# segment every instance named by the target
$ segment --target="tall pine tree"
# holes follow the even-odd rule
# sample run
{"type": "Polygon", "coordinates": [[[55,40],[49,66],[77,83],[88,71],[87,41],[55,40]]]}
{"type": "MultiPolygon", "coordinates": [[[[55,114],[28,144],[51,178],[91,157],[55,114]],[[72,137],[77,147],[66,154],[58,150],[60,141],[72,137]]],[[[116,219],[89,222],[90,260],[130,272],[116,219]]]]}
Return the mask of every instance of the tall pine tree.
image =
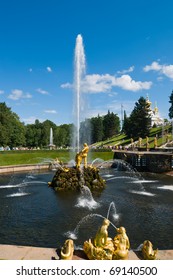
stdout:
{"type": "Polygon", "coordinates": [[[149,134],[149,130],[151,126],[150,106],[149,102],[143,97],[140,97],[138,101],[135,104],[135,106],[133,110],[130,115],[130,117],[126,119],[126,124],[124,124],[124,130],[128,137],[136,138],[137,139],[139,137],[145,137],[149,134]]]}
{"type": "Polygon", "coordinates": [[[169,116],[171,120],[173,117],[173,89],[172,92],[169,98],[170,98],[169,102],[171,105],[169,109],[169,116]]]}

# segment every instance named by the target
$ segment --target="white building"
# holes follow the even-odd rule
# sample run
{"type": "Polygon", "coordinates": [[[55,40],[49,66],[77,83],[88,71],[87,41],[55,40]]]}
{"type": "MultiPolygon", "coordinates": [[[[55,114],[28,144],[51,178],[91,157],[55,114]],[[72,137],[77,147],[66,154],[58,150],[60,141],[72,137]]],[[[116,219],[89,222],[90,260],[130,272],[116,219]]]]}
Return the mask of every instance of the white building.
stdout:
{"type": "Polygon", "coordinates": [[[158,108],[156,104],[155,105],[154,109],[151,108],[151,103],[152,105],[151,100],[150,102],[148,95],[146,98],[146,101],[149,105],[150,110],[151,122],[151,127],[153,127],[153,125],[160,126],[162,126],[164,123],[164,119],[160,117],[158,108]]]}

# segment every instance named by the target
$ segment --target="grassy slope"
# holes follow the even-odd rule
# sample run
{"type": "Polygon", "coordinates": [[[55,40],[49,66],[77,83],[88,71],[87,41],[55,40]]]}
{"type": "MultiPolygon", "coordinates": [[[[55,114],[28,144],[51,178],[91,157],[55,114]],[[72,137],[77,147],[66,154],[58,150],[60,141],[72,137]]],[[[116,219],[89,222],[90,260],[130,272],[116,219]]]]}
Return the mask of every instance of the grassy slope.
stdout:
{"type": "MultiPolygon", "coordinates": [[[[93,146],[97,146],[96,147],[104,145],[107,146],[113,146],[120,145],[124,146],[130,144],[131,142],[132,141],[128,138],[127,138],[125,134],[120,134],[104,141],[93,144],[93,146]]],[[[152,148],[154,147],[154,139],[156,135],[161,136],[159,137],[158,138],[158,142],[157,140],[158,147],[165,143],[166,143],[166,133],[163,138],[162,140],[162,136],[163,130],[162,132],[162,127],[158,127],[156,128],[152,128],[148,136],[149,138],[149,147],[152,148]]],[[[168,134],[168,138],[171,142],[173,140],[172,135],[172,128],[169,124],[168,126],[165,126],[164,131],[165,133],[167,130],[168,134]]],[[[146,139],[143,139],[142,141],[142,145],[145,145],[146,141],[146,139]]],[[[136,141],[139,139],[133,139],[136,141]]]]}

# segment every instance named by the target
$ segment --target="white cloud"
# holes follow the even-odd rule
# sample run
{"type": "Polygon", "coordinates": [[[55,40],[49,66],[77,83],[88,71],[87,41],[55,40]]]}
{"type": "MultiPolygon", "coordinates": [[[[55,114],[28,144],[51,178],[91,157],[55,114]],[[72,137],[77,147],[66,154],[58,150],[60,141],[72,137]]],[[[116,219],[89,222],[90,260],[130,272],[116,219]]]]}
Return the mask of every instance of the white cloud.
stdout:
{"type": "Polygon", "coordinates": [[[159,71],[163,68],[162,67],[158,62],[154,61],[154,63],[153,61],[151,65],[147,65],[142,69],[146,72],[151,71],[151,70],[155,71],[159,71]]]}
{"type": "Polygon", "coordinates": [[[146,90],[151,88],[152,82],[146,82],[136,81],[132,79],[129,75],[123,75],[119,78],[116,78],[114,84],[116,86],[118,86],[123,89],[131,91],[135,91],[144,90],[142,89],[146,90]]]}
{"type": "Polygon", "coordinates": [[[135,67],[134,66],[130,66],[129,68],[121,71],[117,71],[118,74],[124,74],[128,73],[133,72],[135,67]]]}
{"type": "Polygon", "coordinates": [[[36,92],[43,94],[44,95],[48,95],[50,93],[40,88],[39,88],[35,90],[38,91],[36,92]]]}
{"type": "Polygon", "coordinates": [[[71,88],[69,89],[73,88],[73,85],[69,83],[64,83],[66,84],[63,84],[59,87],[64,88],[71,88]]]}
{"type": "Polygon", "coordinates": [[[119,93],[117,92],[112,92],[107,95],[110,97],[114,97],[119,93]]]}
{"type": "Polygon", "coordinates": [[[23,95],[23,98],[32,98],[32,95],[29,93],[25,93],[27,94],[23,95]]]}
{"type": "Polygon", "coordinates": [[[13,100],[17,100],[25,98],[32,98],[32,95],[29,93],[25,93],[21,90],[17,89],[13,89],[15,90],[12,90],[10,96],[9,94],[8,98],[13,100]]]}
{"type": "Polygon", "coordinates": [[[46,110],[43,112],[47,113],[52,114],[57,114],[57,111],[55,110],[46,110]]]}
{"type": "Polygon", "coordinates": [[[0,94],[4,94],[4,91],[2,90],[0,90],[0,94]]]}
{"type": "Polygon", "coordinates": [[[114,77],[108,74],[102,75],[96,74],[92,74],[94,75],[87,75],[82,83],[82,91],[88,93],[93,93],[106,92],[110,92],[112,87],[114,77]]]}
{"type": "Polygon", "coordinates": [[[152,65],[147,65],[142,69],[146,72],[151,71],[155,71],[160,73],[158,74],[162,74],[166,76],[171,79],[173,79],[173,66],[172,64],[168,65],[164,64],[159,64],[159,63],[155,61],[150,64],[152,65]]]}
{"type": "Polygon", "coordinates": [[[136,81],[132,79],[129,75],[123,75],[119,77],[116,77],[108,74],[102,75],[95,74],[93,75],[87,75],[83,83],[83,87],[82,87],[84,92],[94,93],[103,92],[107,92],[109,93],[111,91],[113,87],[117,87],[121,88],[125,90],[132,91],[137,91],[145,89],[150,89],[152,82],[146,82],[136,81]]]}
{"type": "MultiPolygon", "coordinates": [[[[99,75],[101,74],[93,74],[91,75],[86,75],[84,79],[81,83],[81,91],[87,93],[98,93],[102,92],[106,93],[110,93],[114,87],[118,87],[125,90],[132,91],[147,90],[151,88],[152,84],[152,82],[146,82],[136,81],[131,78],[131,76],[127,75],[123,75],[119,77],[114,76],[109,74],[99,75]]],[[[70,88],[74,87],[70,84],[68,83],[60,85],[63,88],[70,88]]]]}
{"type": "Polygon", "coordinates": [[[52,72],[51,66],[50,68],[49,66],[46,68],[48,72],[52,72]]]}
{"type": "Polygon", "coordinates": [[[173,65],[163,65],[162,69],[162,73],[168,77],[172,79],[173,79],[173,65]]]}

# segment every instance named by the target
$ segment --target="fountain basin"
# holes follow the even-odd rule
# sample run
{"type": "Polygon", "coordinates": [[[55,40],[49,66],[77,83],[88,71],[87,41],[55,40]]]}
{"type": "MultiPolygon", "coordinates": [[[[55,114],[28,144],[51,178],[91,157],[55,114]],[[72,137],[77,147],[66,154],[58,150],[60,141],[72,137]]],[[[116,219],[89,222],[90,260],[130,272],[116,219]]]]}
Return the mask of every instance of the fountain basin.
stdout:
{"type": "MultiPolygon", "coordinates": [[[[161,174],[142,173],[143,178],[132,175],[130,171],[118,171],[114,169],[100,169],[100,174],[106,181],[106,187],[101,191],[93,191],[92,195],[95,201],[96,207],[88,208],[89,203],[81,204],[81,192],[56,192],[51,188],[47,188],[47,182],[52,180],[55,173],[51,171],[42,173],[38,172],[34,169],[31,173],[17,173],[9,175],[1,175],[0,182],[0,221],[1,227],[0,244],[5,244],[40,247],[55,248],[60,248],[66,239],[70,237],[68,232],[75,233],[75,249],[79,248],[83,245],[84,241],[95,235],[96,230],[102,221],[102,216],[107,217],[109,206],[113,201],[116,207],[117,214],[115,215],[114,207],[110,208],[108,218],[116,227],[125,226],[130,240],[132,250],[136,250],[141,243],[147,239],[151,241],[156,249],[163,250],[168,250],[173,249],[172,236],[173,227],[172,222],[172,210],[173,192],[172,177],[161,174]]],[[[115,236],[115,229],[110,225],[110,236],[115,236]]]]}

